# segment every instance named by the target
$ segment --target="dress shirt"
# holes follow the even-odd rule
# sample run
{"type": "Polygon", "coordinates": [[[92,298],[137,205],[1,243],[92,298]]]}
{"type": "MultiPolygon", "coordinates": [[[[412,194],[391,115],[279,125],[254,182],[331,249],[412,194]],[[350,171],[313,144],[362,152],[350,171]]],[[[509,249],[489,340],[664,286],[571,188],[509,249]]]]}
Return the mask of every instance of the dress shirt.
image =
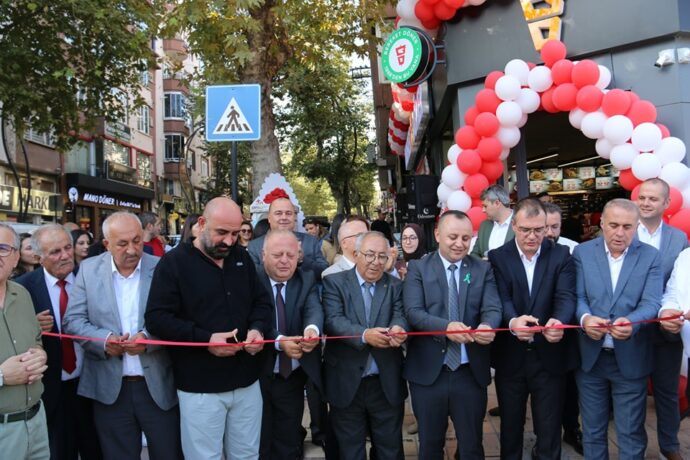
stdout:
{"type": "MultiPolygon", "coordinates": [[[[282,283],[281,293],[286,310],[286,322],[288,318],[287,307],[286,291],[289,280],[282,283]]],[[[272,294],[274,298],[274,305],[276,299],[278,290],[277,285],[282,282],[275,281],[269,277],[272,288],[272,294]]],[[[320,335],[320,331],[316,325],[310,324],[304,329],[314,329],[318,337],[320,335]]],[[[293,359],[291,361],[293,371],[300,366],[299,360],[293,359]]],[[[279,373],[279,360],[277,356],[274,365],[274,373],[279,373]]],[[[273,345],[277,351],[282,351],[280,347],[280,342],[276,341],[273,345]]],[[[275,310],[275,320],[276,328],[277,330],[278,320],[277,307],[275,310]]],[[[284,334],[279,334],[276,340],[280,340],[284,337],[284,334]]]]}
{"type": "Polygon", "coordinates": [[[509,216],[501,223],[494,221],[492,230],[489,237],[488,244],[488,251],[502,246],[505,242],[508,230],[511,224],[513,213],[511,212],[509,216]]]}
{"type": "Polygon", "coordinates": [[[661,237],[662,233],[663,221],[662,221],[654,232],[650,233],[644,224],[640,222],[637,228],[637,234],[639,241],[650,245],[654,247],[659,251],[661,244],[661,237]]]}
{"type": "MultiPolygon", "coordinates": [[[[120,335],[129,333],[130,338],[140,332],[139,323],[139,304],[141,260],[139,262],[133,273],[126,277],[120,274],[113,260],[111,260],[112,276],[113,285],[119,314],[121,330],[120,335]]],[[[123,356],[123,375],[128,376],[143,376],[144,374],[139,355],[130,355],[124,352],[123,356]]]]}
{"type": "MultiPolygon", "coordinates": [[[[459,268],[453,272],[448,269],[452,263],[443,257],[439,251],[439,256],[443,264],[447,280],[447,285],[450,286],[450,277],[452,272],[455,276],[456,285],[461,289],[468,289],[470,285],[464,286],[461,284],[460,275],[463,263],[461,259],[454,264],[459,268]]],[[[466,364],[469,362],[468,356],[466,350],[465,344],[460,344],[461,350],[461,365],[466,364]]]]}
{"type": "MultiPolygon", "coordinates": [[[[608,246],[604,242],[606,255],[608,260],[609,267],[612,285],[612,292],[615,292],[617,284],[627,251],[627,248],[619,257],[615,258],[612,256],[608,246]]],[[[608,332],[604,339],[603,348],[614,348],[613,338],[608,332]]]]}
{"type": "MultiPolygon", "coordinates": [[[[659,312],[659,317],[664,316],[663,312],[668,309],[679,310],[687,313],[690,309],[690,248],[682,251],[679,255],[674,264],[674,268],[667,284],[662,300],[662,306],[659,312]]],[[[681,335],[686,353],[690,348],[690,321],[685,320],[683,324],[681,335]]]]}
{"type": "MultiPolygon", "coordinates": [[[[375,359],[371,355],[370,364],[369,366],[369,360],[367,363],[369,367],[365,366],[363,377],[379,374],[379,370],[375,359]]],[[[361,288],[363,299],[365,294],[363,290],[367,288],[364,285],[367,281],[362,278],[356,268],[355,273],[358,280],[358,284],[361,288]]],[[[373,297],[375,292],[376,282],[371,282],[370,292],[371,296],[373,300],[373,297]]],[[[363,332],[362,339],[362,343],[366,343],[363,332]]],[[[367,322],[369,322],[369,318],[367,318],[367,322]]]]}
{"type": "Polygon", "coordinates": [[[563,245],[568,247],[571,255],[573,253],[574,249],[579,243],[565,237],[559,236],[557,240],[557,244],[563,245]]]}
{"type": "MultiPolygon", "coordinates": [[[[62,318],[60,312],[60,296],[61,288],[57,284],[59,280],[48,272],[45,268],[42,268],[46,285],[49,295],[51,303],[51,307],[56,325],[59,332],[62,333],[62,318]]],[[[64,370],[61,371],[61,381],[71,380],[80,376],[83,364],[83,350],[79,344],[73,342],[76,358],[76,365],[75,369],[72,373],[68,373],[64,370]]],[[[66,283],[65,288],[69,297],[75,278],[72,272],[65,279],[66,283]]],[[[41,307],[41,310],[45,309],[41,307]]]]}
{"type": "Polygon", "coordinates": [[[540,255],[541,245],[530,261],[525,254],[521,249],[517,243],[517,241],[515,241],[516,246],[527,277],[528,287],[531,296],[534,273],[537,261],[540,255]]]}

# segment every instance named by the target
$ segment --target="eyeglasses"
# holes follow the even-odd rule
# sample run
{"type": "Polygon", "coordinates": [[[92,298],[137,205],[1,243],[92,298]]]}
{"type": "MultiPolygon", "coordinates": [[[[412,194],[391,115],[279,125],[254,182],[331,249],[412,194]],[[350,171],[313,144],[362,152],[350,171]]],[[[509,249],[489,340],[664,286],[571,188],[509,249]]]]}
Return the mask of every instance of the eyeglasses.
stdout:
{"type": "Polygon", "coordinates": [[[401,239],[402,242],[408,241],[411,242],[419,240],[417,239],[419,238],[415,235],[410,235],[412,236],[403,236],[401,239]]]}
{"type": "Polygon", "coordinates": [[[384,264],[388,263],[389,257],[387,254],[377,254],[372,252],[369,252],[365,253],[359,253],[362,254],[367,264],[373,263],[373,262],[378,259],[379,263],[384,264]]]}
{"type": "Polygon", "coordinates": [[[528,228],[524,227],[517,227],[518,232],[523,235],[526,235],[533,234],[536,236],[542,235],[545,231],[545,227],[528,228]]]}
{"type": "Polygon", "coordinates": [[[251,233],[254,231],[251,229],[241,229],[240,232],[243,233],[251,233]]]}
{"type": "Polygon", "coordinates": [[[0,257],[6,257],[12,254],[12,252],[18,249],[8,244],[0,244],[0,257]]]}

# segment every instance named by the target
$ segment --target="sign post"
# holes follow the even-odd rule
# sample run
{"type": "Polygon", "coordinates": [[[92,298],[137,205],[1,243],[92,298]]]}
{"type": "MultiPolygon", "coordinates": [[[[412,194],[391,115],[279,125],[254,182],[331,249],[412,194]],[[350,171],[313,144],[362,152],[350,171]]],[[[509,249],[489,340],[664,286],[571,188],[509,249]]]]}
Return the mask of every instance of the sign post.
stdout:
{"type": "Polygon", "coordinates": [[[254,141],[261,138],[261,87],[257,84],[244,84],[242,85],[227,85],[209,86],[206,90],[206,142],[220,142],[231,141],[232,175],[232,197],[235,202],[238,198],[237,169],[237,141],[254,141]]]}

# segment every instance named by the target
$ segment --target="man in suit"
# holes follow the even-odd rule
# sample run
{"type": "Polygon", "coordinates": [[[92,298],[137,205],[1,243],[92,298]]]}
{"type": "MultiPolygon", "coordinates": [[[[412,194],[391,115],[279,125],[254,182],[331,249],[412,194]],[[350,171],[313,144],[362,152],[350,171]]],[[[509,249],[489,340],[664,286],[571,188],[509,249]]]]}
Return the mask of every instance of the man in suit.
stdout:
{"type": "Polygon", "coordinates": [[[384,271],[389,257],[388,241],[380,232],[368,232],[357,237],[355,268],[331,275],[323,279],[323,301],[325,312],[325,333],[337,336],[355,336],[356,338],[331,341],[326,345],[324,375],[327,398],[331,405],[332,421],[340,448],[340,459],[357,460],[366,458],[365,450],[367,425],[371,428],[372,443],[378,459],[403,459],[402,432],[404,405],[407,389],[402,377],[403,352],[400,347],[406,338],[407,323],[403,311],[401,282],[384,271]]]}
{"type": "Polygon", "coordinates": [[[63,321],[65,331],[69,334],[102,339],[106,342],[79,340],[86,353],[83,371],[79,386],[79,394],[94,401],[94,419],[105,459],[140,458],[142,431],[146,434],[149,456],[153,459],[181,459],[179,416],[170,360],[164,347],[136,343],[137,339],[149,339],[144,322],[145,307],[154,270],[159,259],[143,252],[143,230],[137,215],[127,212],[116,212],[103,222],[104,244],[108,251],[97,257],[86,259],[82,264],[73,288],[67,313],[63,321]]]}
{"type": "Polygon", "coordinates": [[[620,458],[643,458],[646,447],[646,433],[644,427],[647,379],[652,369],[652,350],[649,328],[644,325],[630,323],[655,318],[660,306],[663,274],[658,250],[635,239],[639,217],[638,207],[627,199],[613,199],[604,206],[601,222],[603,236],[577,246],[573,255],[576,267],[577,283],[577,319],[584,329],[579,335],[581,367],[576,376],[580,395],[580,409],[582,417],[584,457],[596,459],[608,457],[608,439],[609,405],[612,398],[620,458]]]}
{"type": "Polygon", "coordinates": [[[318,338],[323,327],[323,310],[319,297],[318,287],[314,274],[297,268],[299,253],[299,242],[292,232],[285,230],[272,230],[265,236],[263,255],[263,271],[258,276],[272,295],[275,313],[271,326],[266,335],[266,339],[279,341],[272,347],[266,347],[263,352],[266,356],[266,363],[260,382],[263,399],[260,457],[265,460],[278,459],[301,459],[304,434],[302,419],[304,408],[304,388],[307,376],[321,389],[321,348],[318,338]]]}
{"type": "MultiPolygon", "coordinates": [[[[657,419],[657,429],[660,452],[670,460],[680,460],[678,434],[680,423],[678,386],[683,352],[682,342],[677,335],[664,334],[659,327],[652,327],[654,364],[651,376],[657,419]]],[[[676,259],[681,251],[689,245],[686,235],[679,230],[663,223],[662,217],[669,204],[670,189],[667,183],[659,178],[645,180],[640,186],[636,202],[640,213],[640,224],[637,230],[637,239],[654,247],[660,252],[664,287],[670,276],[676,259]]]]}
{"type": "Polygon", "coordinates": [[[447,335],[413,336],[408,343],[404,375],[409,382],[413,406],[419,429],[419,458],[425,460],[442,459],[449,414],[453,422],[458,442],[459,455],[463,460],[484,458],[482,443],[483,422],[487,401],[487,388],[490,383],[490,344],[496,335],[492,332],[451,333],[471,329],[496,329],[501,323],[501,305],[492,269],[488,263],[468,254],[472,233],[472,223],[465,213],[449,210],[441,216],[434,234],[440,248],[426,257],[410,262],[404,286],[404,304],[407,318],[413,331],[449,331],[447,335]]]}
{"type": "Polygon", "coordinates": [[[531,396],[533,423],[537,438],[535,458],[560,460],[561,452],[560,428],[565,384],[565,372],[575,367],[574,354],[569,352],[563,329],[550,329],[549,327],[569,324],[574,316],[576,305],[574,289],[575,279],[574,267],[567,247],[555,244],[546,237],[546,214],[540,200],[529,198],[517,202],[511,224],[516,236],[514,241],[489,252],[489,259],[493,268],[503,308],[503,326],[512,329],[510,334],[499,334],[492,347],[492,356],[498,400],[501,411],[500,443],[502,459],[522,459],[524,429],[527,398],[531,396]],[[523,329],[537,325],[546,327],[540,334],[523,329]]]}
{"type": "MultiPolygon", "coordinates": [[[[293,204],[288,198],[277,198],[269,205],[268,220],[271,230],[286,230],[293,231],[300,242],[300,253],[299,266],[304,271],[313,271],[317,278],[321,280],[321,273],[328,267],[328,263],[322,253],[320,240],[308,234],[295,231],[297,213],[293,204]]],[[[258,270],[261,271],[262,260],[261,256],[265,235],[250,241],[248,248],[249,253],[258,270]]]]}
{"type": "MultiPolygon", "coordinates": [[[[82,369],[84,352],[81,346],[69,340],[45,336],[42,340],[48,356],[48,367],[43,380],[45,388],[43,396],[47,418],[51,458],[59,460],[75,460],[80,456],[84,459],[97,459],[102,457],[93,423],[92,402],[88,399],[78,395],[77,390],[82,369]]],[[[27,289],[30,293],[42,331],[58,333],[64,329],[62,323],[75,280],[74,272],[74,252],[72,237],[60,224],[46,224],[35,231],[32,236],[32,245],[42,267],[20,277],[16,281],[27,289]]]]}
{"type": "Polygon", "coordinates": [[[337,258],[336,262],[327,268],[322,274],[323,278],[331,274],[349,270],[355,266],[356,254],[356,241],[358,236],[369,231],[369,224],[364,218],[357,216],[352,216],[345,219],[338,230],[338,240],[342,253],[341,257],[337,258]]]}
{"type": "Polygon", "coordinates": [[[471,255],[486,259],[488,251],[500,247],[515,236],[511,226],[512,212],[510,208],[510,199],[508,194],[504,188],[499,185],[491,185],[480,194],[483,210],[487,214],[487,219],[480,226],[475,244],[471,251],[471,255]]]}

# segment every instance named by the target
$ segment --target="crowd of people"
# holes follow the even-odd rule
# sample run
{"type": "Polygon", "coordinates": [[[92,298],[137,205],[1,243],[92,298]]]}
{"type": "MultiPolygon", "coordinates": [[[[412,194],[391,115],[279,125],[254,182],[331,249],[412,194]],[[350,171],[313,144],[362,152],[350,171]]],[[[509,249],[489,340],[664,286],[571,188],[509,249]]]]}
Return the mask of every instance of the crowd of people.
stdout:
{"type": "Polygon", "coordinates": [[[613,414],[620,458],[643,459],[647,445],[645,428],[647,381],[652,379],[660,451],[670,460],[680,459],[678,437],[680,421],[678,388],[684,341],[690,340],[690,252],[685,234],[663,223],[663,213],[669,203],[669,186],[658,178],[643,182],[636,203],[622,198],[609,201],[601,210],[601,236],[581,244],[560,236],[563,214],[558,206],[529,197],[513,205],[501,186],[490,186],[480,196],[487,218],[475,235],[467,214],[448,210],[439,219],[433,232],[438,249],[430,253],[423,227],[408,223],[400,233],[400,255],[389,225],[382,218],[371,222],[362,216],[339,216],[326,234],[317,221],[305,221],[306,233],[295,231],[298,211],[287,196],[272,201],[265,223],[253,226],[236,203],[222,196],[209,201],[201,215],[187,216],[180,244],[171,249],[160,243],[161,221],[156,214],[116,212],[103,221],[103,240],[95,243],[89,233],[48,223],[26,237],[0,222],[0,452],[27,459],[140,459],[143,432],[151,459],[301,459],[306,430],[302,425],[306,387],[313,441],[323,447],[329,459],[365,460],[367,439],[371,440],[371,459],[404,459],[402,435],[405,400],[410,396],[419,435],[419,459],[443,459],[449,417],[456,431],[458,459],[483,459],[483,422],[487,409],[487,389],[493,378],[497,391],[501,458],[522,459],[527,404],[530,400],[536,443],[531,453],[534,459],[560,459],[563,440],[590,459],[608,458],[608,423],[613,414]]]}

